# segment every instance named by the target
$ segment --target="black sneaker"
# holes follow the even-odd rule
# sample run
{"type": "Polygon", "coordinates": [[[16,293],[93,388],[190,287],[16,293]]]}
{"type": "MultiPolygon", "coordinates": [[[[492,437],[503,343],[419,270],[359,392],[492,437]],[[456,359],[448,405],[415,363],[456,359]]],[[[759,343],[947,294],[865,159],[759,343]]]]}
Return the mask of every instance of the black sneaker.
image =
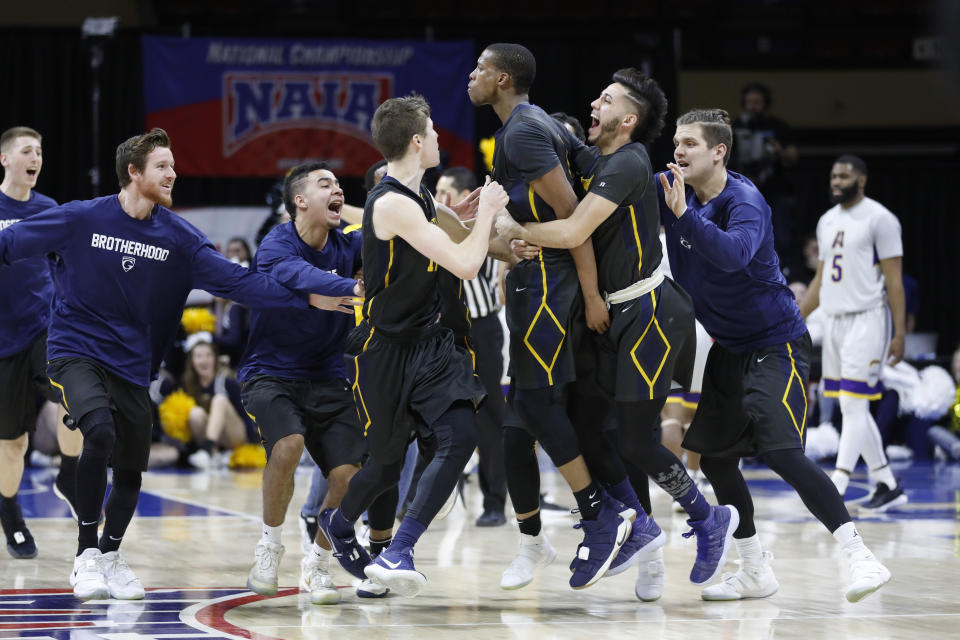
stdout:
{"type": "Polygon", "coordinates": [[[63,480],[62,473],[58,473],[52,488],[54,494],[61,500],[66,503],[74,520],[78,520],[75,504],[75,485],[63,480]]]}
{"type": "Polygon", "coordinates": [[[12,557],[19,559],[27,559],[34,558],[37,554],[37,548],[33,537],[26,526],[18,503],[14,503],[14,509],[9,511],[0,510],[0,520],[6,539],[8,551],[12,557]]]}
{"type": "Polygon", "coordinates": [[[868,501],[860,506],[861,510],[880,512],[884,512],[894,507],[908,503],[908,496],[903,492],[902,487],[899,483],[892,489],[884,483],[878,483],[874,493],[868,501]]]}
{"type": "Polygon", "coordinates": [[[505,515],[503,510],[489,509],[483,512],[477,519],[475,523],[477,527],[493,527],[505,525],[506,521],[505,515]]]}

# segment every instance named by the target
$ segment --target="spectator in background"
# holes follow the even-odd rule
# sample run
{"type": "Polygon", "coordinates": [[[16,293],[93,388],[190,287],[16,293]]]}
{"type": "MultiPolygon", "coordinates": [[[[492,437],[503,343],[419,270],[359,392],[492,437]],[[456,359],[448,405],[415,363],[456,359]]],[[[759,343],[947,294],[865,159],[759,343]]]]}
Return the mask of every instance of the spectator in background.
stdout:
{"type": "MultiPolygon", "coordinates": [[[[240,394],[240,385],[231,372],[217,363],[217,354],[211,333],[201,331],[190,335],[183,344],[187,355],[187,362],[182,381],[182,389],[194,401],[194,406],[190,409],[188,422],[192,439],[200,448],[188,458],[191,465],[199,469],[213,469],[224,465],[226,455],[217,455],[218,449],[227,454],[244,443],[261,441],[256,427],[249,419],[243,409],[240,394]]],[[[166,397],[175,391],[176,383],[166,379],[160,389],[161,396],[166,397]]]]}
{"type": "MultiPolygon", "coordinates": [[[[216,321],[215,343],[225,364],[235,370],[246,346],[248,337],[250,312],[248,308],[227,299],[217,298],[214,302],[216,321]]],[[[233,237],[228,242],[224,251],[225,256],[233,262],[249,269],[252,254],[249,245],[243,237],[233,237]]]]}
{"type": "Polygon", "coordinates": [[[555,119],[562,123],[568,130],[582,142],[586,142],[586,134],[582,125],[578,119],[563,112],[556,112],[549,115],[555,119]]]}
{"type": "Polygon", "coordinates": [[[960,460],[960,345],[952,355],[951,369],[956,389],[953,403],[949,410],[940,422],[946,426],[933,425],[928,432],[928,436],[931,442],[940,447],[947,456],[954,460],[960,460]]]}
{"type": "Polygon", "coordinates": [[[795,239],[796,229],[796,200],[786,170],[798,164],[798,153],[789,124],[771,114],[772,95],[769,88],[757,81],[744,86],[741,91],[741,102],[742,112],[732,124],[734,141],[729,168],[747,177],[760,191],[771,208],[773,221],[775,248],[779,256],[792,256],[798,253],[799,246],[795,239]]]}

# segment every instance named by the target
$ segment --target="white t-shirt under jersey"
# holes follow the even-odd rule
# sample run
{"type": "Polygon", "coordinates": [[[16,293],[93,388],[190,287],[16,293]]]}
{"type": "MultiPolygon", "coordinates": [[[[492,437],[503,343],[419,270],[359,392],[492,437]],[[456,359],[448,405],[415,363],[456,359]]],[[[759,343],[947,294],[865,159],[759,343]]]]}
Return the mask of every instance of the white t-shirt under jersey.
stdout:
{"type": "Polygon", "coordinates": [[[823,274],[819,300],[824,312],[830,315],[862,311],[878,307],[884,303],[884,282],[879,260],[902,256],[901,226],[895,215],[875,200],[865,197],[849,210],[836,205],[823,215],[817,224],[817,238],[819,246],[819,259],[823,261],[823,274]]]}

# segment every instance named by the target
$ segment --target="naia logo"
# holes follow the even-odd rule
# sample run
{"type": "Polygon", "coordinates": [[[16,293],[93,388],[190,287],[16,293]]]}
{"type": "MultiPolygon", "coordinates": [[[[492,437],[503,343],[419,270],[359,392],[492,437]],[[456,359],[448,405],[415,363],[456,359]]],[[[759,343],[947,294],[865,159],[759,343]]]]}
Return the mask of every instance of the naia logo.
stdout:
{"type": "Polygon", "coordinates": [[[121,262],[122,267],[125,272],[129,272],[135,265],[136,260],[134,256],[124,255],[121,262]]]}
{"type": "Polygon", "coordinates": [[[223,109],[223,146],[224,156],[230,157],[251,140],[279,131],[295,129],[323,129],[350,133],[365,140],[371,140],[369,126],[376,108],[392,95],[393,79],[391,74],[347,73],[300,73],[268,72],[242,73],[232,72],[224,74],[223,109]]]}

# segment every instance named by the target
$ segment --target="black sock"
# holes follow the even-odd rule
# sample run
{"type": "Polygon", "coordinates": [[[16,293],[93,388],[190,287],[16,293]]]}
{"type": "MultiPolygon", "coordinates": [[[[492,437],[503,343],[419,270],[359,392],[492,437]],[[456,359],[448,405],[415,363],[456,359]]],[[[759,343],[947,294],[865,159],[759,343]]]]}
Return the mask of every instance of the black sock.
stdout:
{"type": "Polygon", "coordinates": [[[591,482],[591,484],[582,490],[573,493],[578,505],[582,519],[587,520],[594,520],[598,517],[602,500],[601,488],[595,482],[591,482]]]}
{"type": "Polygon", "coordinates": [[[114,469],[113,485],[105,507],[105,518],[103,534],[98,545],[102,553],[106,553],[117,550],[128,525],[134,514],[138,500],[141,483],[141,472],[118,469],[114,469]]]}
{"type": "Polygon", "coordinates": [[[205,441],[201,444],[200,448],[208,453],[213,453],[215,446],[215,442],[209,439],[205,439],[205,441]]]}
{"type": "Polygon", "coordinates": [[[542,526],[539,510],[531,516],[523,520],[518,520],[520,532],[525,535],[536,536],[540,533],[542,526]]]}
{"type": "Polygon", "coordinates": [[[61,460],[60,469],[56,478],[56,484],[61,493],[71,502],[75,501],[77,464],[79,456],[69,456],[61,453],[61,460]]]}
{"type": "Polygon", "coordinates": [[[382,540],[378,540],[370,539],[369,544],[371,557],[374,557],[378,555],[385,549],[389,546],[393,539],[392,537],[382,540]]]}

